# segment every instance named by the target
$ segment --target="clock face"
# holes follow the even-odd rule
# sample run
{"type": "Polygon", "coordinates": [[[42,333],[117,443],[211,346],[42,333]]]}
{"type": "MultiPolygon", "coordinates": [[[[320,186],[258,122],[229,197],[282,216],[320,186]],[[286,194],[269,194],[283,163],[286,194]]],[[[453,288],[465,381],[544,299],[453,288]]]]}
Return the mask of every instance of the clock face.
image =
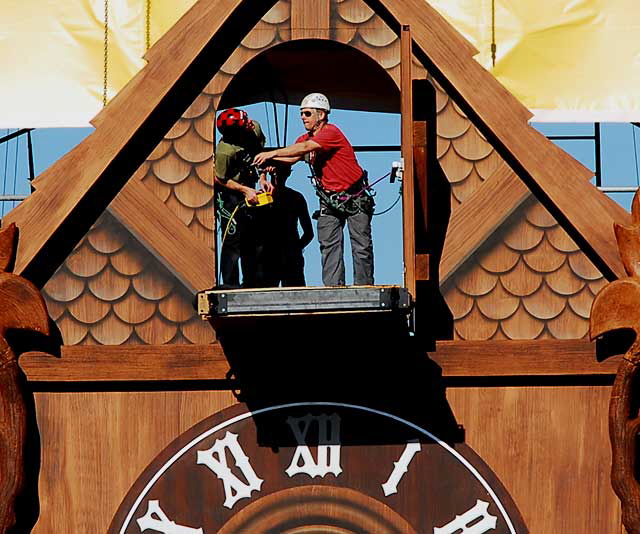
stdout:
{"type": "Polygon", "coordinates": [[[295,403],[249,411],[245,405],[236,405],[202,421],[177,439],[155,459],[136,482],[121,505],[109,530],[110,534],[156,533],[175,534],[262,533],[312,534],[327,533],[427,533],[440,534],[527,533],[526,528],[514,503],[497,478],[474,452],[465,444],[448,444],[416,425],[387,413],[365,407],[336,403],[295,403]]]}

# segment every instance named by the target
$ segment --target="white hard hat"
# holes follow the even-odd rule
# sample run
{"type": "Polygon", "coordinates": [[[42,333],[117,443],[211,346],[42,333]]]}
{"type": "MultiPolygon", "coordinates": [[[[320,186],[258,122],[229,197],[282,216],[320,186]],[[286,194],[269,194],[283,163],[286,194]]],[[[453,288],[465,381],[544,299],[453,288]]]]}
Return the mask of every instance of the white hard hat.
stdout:
{"type": "Polygon", "coordinates": [[[300,105],[300,108],[312,108],[317,109],[324,110],[329,113],[330,109],[330,104],[328,98],[324,94],[318,93],[311,93],[304,97],[300,105]]]}

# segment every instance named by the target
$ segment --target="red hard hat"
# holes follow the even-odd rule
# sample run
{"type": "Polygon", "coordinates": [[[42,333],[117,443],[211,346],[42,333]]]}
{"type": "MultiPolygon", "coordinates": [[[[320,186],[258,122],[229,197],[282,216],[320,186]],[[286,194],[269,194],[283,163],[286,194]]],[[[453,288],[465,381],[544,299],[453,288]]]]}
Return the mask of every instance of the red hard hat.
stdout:
{"type": "Polygon", "coordinates": [[[235,108],[230,108],[220,113],[217,119],[216,124],[219,131],[222,135],[232,130],[241,130],[253,126],[246,112],[235,108]]]}

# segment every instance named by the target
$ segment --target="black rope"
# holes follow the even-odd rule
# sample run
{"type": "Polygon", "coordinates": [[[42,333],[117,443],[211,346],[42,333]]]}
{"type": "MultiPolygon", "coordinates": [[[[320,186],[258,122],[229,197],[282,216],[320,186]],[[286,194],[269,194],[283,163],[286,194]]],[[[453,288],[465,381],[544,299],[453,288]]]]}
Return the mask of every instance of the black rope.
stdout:
{"type": "Polygon", "coordinates": [[[287,99],[285,95],[286,100],[285,103],[285,115],[284,130],[284,134],[283,138],[284,146],[287,146],[288,121],[289,111],[289,106],[288,97],[287,99]]]}
{"type": "Polygon", "coordinates": [[[285,88],[279,83],[279,90],[283,97],[284,101],[284,129],[283,142],[283,146],[287,146],[288,123],[289,113],[289,99],[288,94],[285,88]]]}
{"type": "Polygon", "coordinates": [[[390,211],[397,205],[400,200],[402,196],[402,190],[400,190],[398,195],[396,199],[389,207],[384,210],[380,212],[375,212],[371,215],[376,216],[377,216],[385,214],[390,211]]]}
{"type": "Polygon", "coordinates": [[[270,125],[270,121],[268,115],[268,110],[267,101],[265,100],[264,102],[265,112],[268,140],[269,138],[269,145],[273,145],[271,136],[270,125]]]}

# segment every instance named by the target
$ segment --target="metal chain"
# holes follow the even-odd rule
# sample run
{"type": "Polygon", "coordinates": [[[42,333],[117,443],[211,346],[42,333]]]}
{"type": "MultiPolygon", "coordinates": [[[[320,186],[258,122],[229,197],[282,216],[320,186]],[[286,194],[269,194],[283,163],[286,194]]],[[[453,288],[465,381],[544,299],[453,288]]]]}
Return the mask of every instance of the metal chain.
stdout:
{"type": "Polygon", "coordinates": [[[491,19],[492,31],[491,53],[492,59],[492,64],[495,68],[496,58],[497,46],[496,42],[495,23],[495,0],[492,0],[491,9],[491,13],[492,21],[491,19]]]}
{"type": "Polygon", "coordinates": [[[106,106],[107,102],[108,73],[108,0],[104,0],[104,43],[103,56],[104,60],[103,67],[103,106],[106,106]]]}
{"type": "Polygon", "coordinates": [[[151,37],[150,23],[151,19],[151,0],[146,0],[145,28],[145,51],[148,51],[150,47],[151,37]]]}

